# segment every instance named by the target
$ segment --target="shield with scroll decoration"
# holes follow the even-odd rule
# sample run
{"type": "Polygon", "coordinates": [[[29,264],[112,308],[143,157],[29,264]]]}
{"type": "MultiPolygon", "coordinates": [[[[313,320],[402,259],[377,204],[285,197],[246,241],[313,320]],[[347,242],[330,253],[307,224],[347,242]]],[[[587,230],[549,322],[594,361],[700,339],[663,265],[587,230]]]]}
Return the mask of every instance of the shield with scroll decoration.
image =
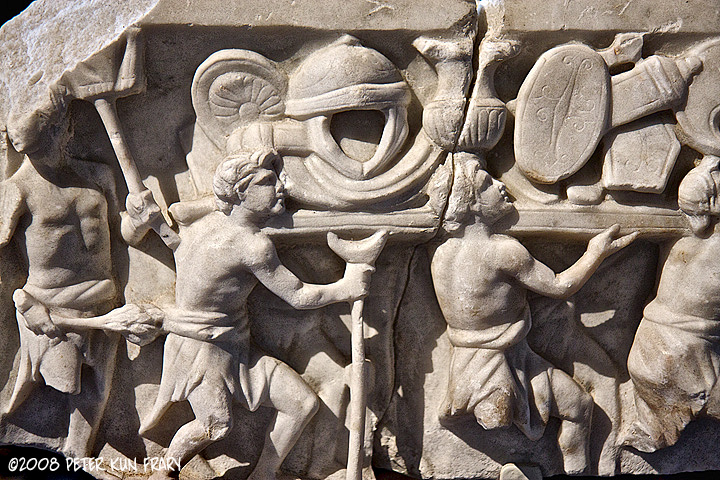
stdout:
{"type": "Polygon", "coordinates": [[[523,83],[518,94],[514,140],[516,163],[527,177],[539,183],[554,183],[575,173],[585,164],[595,150],[607,124],[610,105],[608,68],[599,53],[584,45],[563,45],[545,52],[538,60],[523,83]]]}

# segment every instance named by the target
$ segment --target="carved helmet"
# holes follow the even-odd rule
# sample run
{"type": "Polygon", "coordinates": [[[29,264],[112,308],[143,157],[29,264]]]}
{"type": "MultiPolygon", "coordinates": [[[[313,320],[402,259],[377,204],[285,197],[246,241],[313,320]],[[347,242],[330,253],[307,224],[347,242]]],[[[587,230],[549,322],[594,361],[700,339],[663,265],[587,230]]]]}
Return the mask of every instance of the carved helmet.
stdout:
{"type": "Polygon", "coordinates": [[[310,139],[316,153],[325,160],[333,164],[351,178],[360,179],[367,178],[383,167],[399,151],[408,135],[407,106],[410,101],[410,92],[397,67],[379,52],[361,45],[358,39],[345,35],[332,44],[307,57],[296,71],[290,76],[285,114],[289,116],[307,122],[310,139]],[[365,162],[359,162],[346,156],[330,133],[330,122],[333,114],[352,110],[379,110],[385,115],[385,125],[381,139],[373,157],[365,162]]]}

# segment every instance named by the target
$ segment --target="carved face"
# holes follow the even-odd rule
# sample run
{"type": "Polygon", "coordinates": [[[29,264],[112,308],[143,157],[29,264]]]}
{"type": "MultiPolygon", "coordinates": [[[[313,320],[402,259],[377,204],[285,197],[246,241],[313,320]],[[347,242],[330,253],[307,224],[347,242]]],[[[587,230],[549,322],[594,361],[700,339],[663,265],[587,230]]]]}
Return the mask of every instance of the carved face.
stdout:
{"type": "Polygon", "coordinates": [[[678,203],[680,207],[685,213],[693,215],[716,215],[720,214],[720,205],[717,198],[720,191],[720,171],[718,171],[718,158],[711,156],[705,156],[700,165],[689,172],[680,184],[678,192],[678,203]]]}
{"type": "Polygon", "coordinates": [[[241,205],[244,208],[259,215],[266,216],[276,215],[284,212],[284,188],[274,172],[266,169],[262,169],[255,174],[253,179],[246,189],[241,205]]]}
{"type": "Polygon", "coordinates": [[[470,208],[471,211],[482,216],[487,222],[492,223],[510,213],[514,207],[510,201],[503,183],[495,179],[483,170],[478,170],[473,181],[476,187],[475,199],[470,208]]]}

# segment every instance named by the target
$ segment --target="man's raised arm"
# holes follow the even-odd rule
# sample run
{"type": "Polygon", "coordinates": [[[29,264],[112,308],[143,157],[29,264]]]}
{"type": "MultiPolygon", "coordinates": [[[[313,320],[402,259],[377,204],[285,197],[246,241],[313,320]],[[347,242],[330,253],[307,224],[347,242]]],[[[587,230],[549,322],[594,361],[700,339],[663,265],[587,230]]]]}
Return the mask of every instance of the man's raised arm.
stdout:
{"type": "Polygon", "coordinates": [[[25,201],[19,188],[13,183],[5,181],[0,183],[0,248],[6,246],[11,240],[18,223],[20,219],[26,211],[25,201]]]}
{"type": "Polygon", "coordinates": [[[613,225],[590,240],[587,250],[577,262],[563,272],[557,274],[548,267],[536,259],[518,241],[508,240],[500,246],[500,265],[503,270],[529,289],[539,294],[554,298],[566,298],[577,292],[589,279],[604,259],[628,245],[637,237],[637,232],[617,238],[619,230],[619,225],[613,225]]]}
{"type": "Polygon", "coordinates": [[[370,275],[374,270],[372,266],[365,264],[347,264],[343,278],[333,283],[322,285],[304,283],[294,274],[282,264],[272,243],[268,238],[261,239],[257,237],[258,243],[262,242],[262,245],[257,245],[248,252],[252,257],[248,263],[249,268],[259,281],[271,291],[297,309],[312,309],[339,302],[350,302],[363,297],[367,295],[370,275]]]}

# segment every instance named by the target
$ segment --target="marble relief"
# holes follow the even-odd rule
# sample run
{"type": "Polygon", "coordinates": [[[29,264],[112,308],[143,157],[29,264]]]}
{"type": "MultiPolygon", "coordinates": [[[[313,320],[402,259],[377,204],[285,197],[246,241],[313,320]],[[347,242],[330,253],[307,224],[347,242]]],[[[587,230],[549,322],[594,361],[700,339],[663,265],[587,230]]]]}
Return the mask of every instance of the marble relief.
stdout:
{"type": "MultiPolygon", "coordinates": [[[[715,249],[720,178],[718,9],[697,1],[630,2],[601,8],[589,2],[426,0],[218,2],[214,0],[36,1],[0,29],[0,271],[0,321],[6,334],[0,345],[0,444],[48,449],[101,479],[373,479],[390,470],[415,479],[535,479],[560,474],[604,476],[720,469],[718,457],[706,447],[720,440],[718,297],[715,249]]],[[[33,476],[29,463],[8,459],[8,472],[33,476]]]]}

